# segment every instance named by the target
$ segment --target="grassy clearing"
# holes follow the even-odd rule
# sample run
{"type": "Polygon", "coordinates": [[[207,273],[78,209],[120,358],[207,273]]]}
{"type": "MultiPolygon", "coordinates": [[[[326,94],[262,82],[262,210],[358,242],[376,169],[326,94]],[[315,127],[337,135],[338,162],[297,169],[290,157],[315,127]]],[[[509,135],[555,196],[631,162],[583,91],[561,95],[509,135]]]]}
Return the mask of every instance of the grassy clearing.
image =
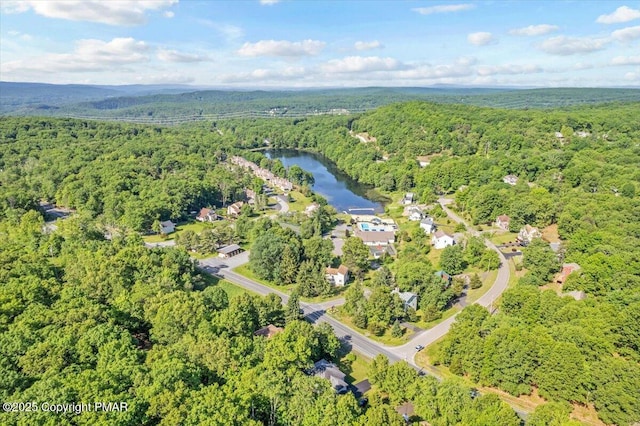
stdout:
{"type": "Polygon", "coordinates": [[[340,370],[347,374],[346,379],[347,383],[354,384],[360,382],[368,377],[368,372],[371,361],[367,358],[355,351],[349,352],[355,356],[355,360],[351,361],[348,360],[349,354],[346,355],[338,361],[340,370]]]}
{"type": "Polygon", "coordinates": [[[398,346],[407,343],[413,333],[413,331],[405,329],[402,337],[398,338],[391,336],[391,328],[389,327],[382,336],[376,336],[367,330],[355,326],[349,316],[342,313],[340,309],[333,309],[327,312],[328,314],[363,335],[373,340],[389,346],[398,346]]]}
{"type": "Polygon", "coordinates": [[[207,273],[201,272],[200,275],[206,284],[206,286],[218,286],[224,290],[227,294],[228,298],[230,299],[238,295],[246,293],[252,295],[256,294],[239,286],[228,281],[214,276],[207,273]]]}
{"type": "Polygon", "coordinates": [[[229,299],[231,299],[242,294],[246,294],[255,295],[254,293],[239,286],[228,281],[224,280],[220,280],[217,285],[221,288],[226,292],[229,299]]]}
{"type": "Polygon", "coordinates": [[[289,202],[289,207],[290,211],[296,212],[300,212],[304,211],[306,207],[313,203],[312,199],[304,196],[303,194],[297,191],[291,191],[289,194],[290,200],[294,200],[289,202]]]}
{"type": "Polygon", "coordinates": [[[510,232],[502,231],[497,231],[489,237],[490,241],[497,245],[501,245],[510,242],[516,241],[518,234],[510,232]]]}
{"type": "Polygon", "coordinates": [[[163,235],[157,234],[144,236],[143,239],[145,242],[154,243],[167,241],[175,239],[179,235],[183,233],[188,230],[190,230],[198,234],[207,229],[211,229],[212,227],[210,224],[193,220],[188,220],[190,221],[181,222],[176,225],[176,231],[168,235],[163,235]]]}
{"type": "MultiPolygon", "coordinates": [[[[449,318],[462,310],[459,306],[454,306],[444,312],[440,318],[430,321],[426,322],[422,320],[412,324],[420,328],[424,329],[428,329],[449,318]]],[[[418,310],[417,313],[422,316],[422,311],[418,310]]]]}
{"type": "MultiPolygon", "coordinates": [[[[248,278],[275,290],[282,292],[289,295],[295,289],[296,285],[294,284],[283,286],[279,286],[269,281],[257,277],[247,264],[234,268],[233,271],[248,278]]],[[[337,299],[343,296],[344,290],[346,292],[347,286],[343,287],[334,287],[331,294],[318,296],[313,298],[304,297],[300,297],[300,300],[307,303],[321,303],[337,299]]]]}

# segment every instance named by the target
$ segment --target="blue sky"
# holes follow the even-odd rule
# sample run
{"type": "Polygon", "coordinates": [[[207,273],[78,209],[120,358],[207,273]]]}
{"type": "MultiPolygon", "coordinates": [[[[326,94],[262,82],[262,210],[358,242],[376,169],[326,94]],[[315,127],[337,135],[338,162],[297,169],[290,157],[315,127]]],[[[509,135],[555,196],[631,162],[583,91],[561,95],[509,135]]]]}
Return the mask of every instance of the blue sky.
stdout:
{"type": "Polygon", "coordinates": [[[475,86],[579,87],[640,86],[640,2],[636,1],[409,1],[344,1],[296,0],[197,1],[174,0],[140,1],[95,0],[69,1],[46,0],[22,1],[3,0],[0,4],[0,79],[4,81],[103,84],[189,84],[214,87],[267,88],[390,86],[425,86],[444,84],[475,86]]]}

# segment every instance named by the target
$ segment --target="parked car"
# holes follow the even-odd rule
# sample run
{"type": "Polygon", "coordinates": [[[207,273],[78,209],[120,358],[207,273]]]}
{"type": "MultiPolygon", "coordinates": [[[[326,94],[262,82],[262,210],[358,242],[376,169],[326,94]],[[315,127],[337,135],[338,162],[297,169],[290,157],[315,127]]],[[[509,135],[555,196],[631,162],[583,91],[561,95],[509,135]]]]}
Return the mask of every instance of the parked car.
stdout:
{"type": "Polygon", "coordinates": [[[424,346],[420,345],[418,345],[415,347],[416,351],[420,351],[424,349],[424,346]]]}

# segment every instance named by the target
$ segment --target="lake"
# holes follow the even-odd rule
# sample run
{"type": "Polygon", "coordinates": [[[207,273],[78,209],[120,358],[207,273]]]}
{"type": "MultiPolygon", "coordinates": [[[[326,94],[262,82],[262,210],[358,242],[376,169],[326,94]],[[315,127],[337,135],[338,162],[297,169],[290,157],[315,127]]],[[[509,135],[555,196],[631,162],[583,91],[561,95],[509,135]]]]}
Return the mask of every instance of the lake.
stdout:
{"type": "Polygon", "coordinates": [[[369,186],[358,183],[342,172],[327,158],[318,154],[294,150],[269,150],[264,152],[269,159],[279,159],[286,168],[296,165],[313,174],[315,182],[312,188],[314,192],[323,196],[338,212],[349,211],[362,214],[374,212],[379,213],[384,210],[384,199],[369,186]]]}

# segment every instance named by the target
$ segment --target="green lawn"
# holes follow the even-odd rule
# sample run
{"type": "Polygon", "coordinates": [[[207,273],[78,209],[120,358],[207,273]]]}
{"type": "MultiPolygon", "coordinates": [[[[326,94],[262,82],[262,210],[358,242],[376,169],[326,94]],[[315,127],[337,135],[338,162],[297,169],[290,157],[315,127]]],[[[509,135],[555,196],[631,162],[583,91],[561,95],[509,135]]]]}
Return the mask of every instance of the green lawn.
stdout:
{"type": "Polygon", "coordinates": [[[250,279],[273,289],[289,294],[295,287],[295,285],[279,286],[274,283],[262,279],[256,276],[254,272],[250,269],[248,264],[247,264],[236,267],[233,271],[250,279]]]}
{"type": "Polygon", "coordinates": [[[346,381],[351,384],[357,383],[367,378],[370,364],[370,360],[362,355],[354,351],[349,353],[355,355],[355,360],[351,362],[347,360],[348,354],[339,360],[339,366],[340,370],[347,374],[346,381]]]}
{"type": "Polygon", "coordinates": [[[224,290],[227,294],[229,299],[241,294],[246,293],[252,295],[256,294],[239,286],[228,281],[214,276],[204,272],[200,272],[200,275],[206,284],[206,286],[218,286],[224,290]]]}
{"type": "MultiPolygon", "coordinates": [[[[233,271],[248,278],[266,286],[284,293],[289,294],[295,289],[296,285],[294,284],[283,286],[279,286],[274,283],[262,279],[256,276],[254,272],[245,264],[233,269],[233,271]]],[[[307,303],[320,303],[340,298],[349,286],[343,287],[334,287],[332,293],[327,295],[323,295],[311,298],[305,297],[300,297],[300,300],[307,303]]]]}
{"type": "Polygon", "coordinates": [[[207,223],[201,222],[194,220],[188,220],[190,221],[181,222],[176,225],[176,231],[166,236],[161,235],[159,234],[144,236],[143,240],[150,243],[155,242],[160,242],[172,240],[185,231],[190,230],[198,234],[207,229],[211,229],[211,225],[207,223]]]}
{"type": "MultiPolygon", "coordinates": [[[[449,318],[462,310],[459,306],[455,306],[442,313],[442,317],[428,322],[423,321],[419,321],[415,323],[411,323],[416,326],[424,329],[428,329],[449,318]]],[[[419,309],[416,313],[420,314],[422,313],[419,309]]]]}
{"type": "Polygon", "coordinates": [[[228,281],[224,280],[220,280],[217,285],[224,290],[227,294],[229,299],[231,299],[237,296],[243,294],[247,294],[254,295],[256,294],[239,286],[228,281]]]}
{"type": "Polygon", "coordinates": [[[306,197],[301,193],[297,191],[290,191],[289,195],[294,201],[289,201],[289,207],[290,211],[295,212],[300,212],[304,211],[306,207],[313,203],[313,199],[306,197]]]}
{"type": "Polygon", "coordinates": [[[495,244],[498,245],[504,244],[506,243],[515,241],[518,235],[517,233],[514,233],[502,231],[503,232],[497,232],[490,237],[489,240],[495,244]]]}
{"type": "Polygon", "coordinates": [[[406,329],[403,336],[399,338],[392,337],[390,333],[392,327],[388,327],[384,334],[381,336],[376,336],[367,330],[355,326],[349,316],[342,313],[340,309],[334,309],[326,312],[331,316],[363,335],[373,340],[389,346],[399,346],[407,342],[413,333],[413,331],[406,329]]]}

